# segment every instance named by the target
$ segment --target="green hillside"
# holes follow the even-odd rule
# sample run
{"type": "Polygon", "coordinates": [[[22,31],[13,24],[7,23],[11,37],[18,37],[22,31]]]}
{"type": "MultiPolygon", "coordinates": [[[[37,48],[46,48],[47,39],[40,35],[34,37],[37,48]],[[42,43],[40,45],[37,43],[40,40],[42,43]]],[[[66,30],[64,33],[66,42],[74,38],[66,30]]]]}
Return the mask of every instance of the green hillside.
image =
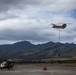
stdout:
{"type": "Polygon", "coordinates": [[[28,60],[39,60],[44,59],[59,58],[72,58],[76,56],[76,44],[70,43],[72,44],[66,43],[67,44],[57,43],[49,42],[44,44],[40,44],[36,45],[32,44],[28,41],[20,41],[22,42],[13,43],[15,44],[4,45],[0,45],[0,60],[8,59],[13,58],[21,59],[28,60]]]}

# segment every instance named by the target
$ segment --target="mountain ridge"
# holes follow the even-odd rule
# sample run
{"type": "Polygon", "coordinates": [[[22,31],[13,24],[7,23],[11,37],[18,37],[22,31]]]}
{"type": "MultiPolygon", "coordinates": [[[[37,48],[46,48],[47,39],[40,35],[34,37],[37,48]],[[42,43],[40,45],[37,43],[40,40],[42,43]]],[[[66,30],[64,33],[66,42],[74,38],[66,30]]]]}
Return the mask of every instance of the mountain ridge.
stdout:
{"type": "Polygon", "coordinates": [[[0,60],[5,59],[14,58],[28,60],[36,60],[43,59],[54,58],[58,57],[58,54],[60,54],[60,58],[66,57],[64,58],[70,57],[68,58],[75,56],[76,54],[76,44],[70,43],[64,43],[66,44],[62,43],[57,42],[57,43],[52,42],[48,42],[43,44],[39,44],[37,45],[33,44],[28,41],[20,41],[22,42],[17,42],[13,44],[1,45],[0,46],[0,60]]]}

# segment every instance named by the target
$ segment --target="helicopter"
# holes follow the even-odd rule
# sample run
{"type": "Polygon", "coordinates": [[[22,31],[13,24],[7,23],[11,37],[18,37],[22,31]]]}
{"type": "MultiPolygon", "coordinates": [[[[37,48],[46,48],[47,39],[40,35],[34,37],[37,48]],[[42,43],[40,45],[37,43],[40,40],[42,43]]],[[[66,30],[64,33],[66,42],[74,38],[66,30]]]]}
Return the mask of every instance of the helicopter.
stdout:
{"type": "Polygon", "coordinates": [[[61,25],[58,25],[54,24],[50,23],[53,25],[53,28],[57,28],[58,30],[58,28],[62,29],[66,28],[67,25],[65,23],[61,25]]]}
{"type": "Polygon", "coordinates": [[[14,62],[6,61],[5,61],[0,64],[0,68],[1,70],[5,68],[7,68],[9,70],[13,68],[14,64],[14,62]]]}
{"type": "Polygon", "coordinates": [[[9,60],[3,61],[0,65],[0,69],[3,70],[1,69],[6,69],[7,67],[8,70],[13,69],[15,63],[17,63],[17,62],[11,59],[7,59],[9,60]]]}

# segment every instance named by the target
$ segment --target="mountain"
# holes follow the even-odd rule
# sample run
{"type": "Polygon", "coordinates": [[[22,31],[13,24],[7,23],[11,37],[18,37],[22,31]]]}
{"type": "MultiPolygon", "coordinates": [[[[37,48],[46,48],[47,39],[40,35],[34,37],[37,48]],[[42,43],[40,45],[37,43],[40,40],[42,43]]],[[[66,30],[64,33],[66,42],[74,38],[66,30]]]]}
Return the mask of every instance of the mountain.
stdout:
{"type": "Polygon", "coordinates": [[[63,44],[64,43],[57,43],[49,42],[44,44],[40,44],[36,45],[32,44],[28,41],[22,41],[20,42],[14,43],[14,44],[0,45],[0,60],[4,59],[2,60],[7,59],[14,58],[28,60],[35,60],[46,59],[59,57],[60,58],[68,58],[75,57],[76,55],[76,44],[70,43],[72,44],[67,43],[63,44]]]}

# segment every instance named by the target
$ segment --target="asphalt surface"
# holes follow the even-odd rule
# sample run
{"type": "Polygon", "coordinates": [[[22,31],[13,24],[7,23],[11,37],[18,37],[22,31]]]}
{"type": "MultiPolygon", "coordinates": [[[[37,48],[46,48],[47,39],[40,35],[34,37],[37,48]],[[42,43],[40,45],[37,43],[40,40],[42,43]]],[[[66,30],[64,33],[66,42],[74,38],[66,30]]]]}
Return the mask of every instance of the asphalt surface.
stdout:
{"type": "Polygon", "coordinates": [[[37,64],[33,65],[35,64],[31,65],[33,64],[30,64],[26,65],[15,65],[12,70],[5,69],[1,70],[0,71],[0,75],[76,75],[76,66],[65,66],[67,65],[62,66],[58,66],[44,65],[35,65],[37,64]],[[44,70],[44,68],[45,66],[47,70],[44,70]]]}

